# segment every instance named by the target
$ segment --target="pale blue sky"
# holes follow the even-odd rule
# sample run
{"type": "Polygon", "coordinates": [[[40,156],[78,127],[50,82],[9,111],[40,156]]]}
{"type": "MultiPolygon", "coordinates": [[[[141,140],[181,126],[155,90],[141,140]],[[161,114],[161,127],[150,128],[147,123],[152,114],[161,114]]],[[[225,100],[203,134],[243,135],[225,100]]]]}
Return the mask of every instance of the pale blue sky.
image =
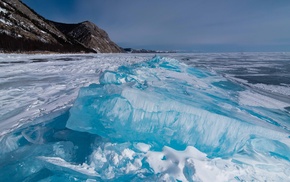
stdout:
{"type": "Polygon", "coordinates": [[[173,0],[22,0],[38,13],[51,20],[72,23],[88,20],[93,22],[103,29],[107,31],[112,40],[122,47],[128,47],[154,49],[173,50],[200,51],[204,52],[253,51],[290,51],[290,0],[179,0],[181,1],[173,0]]]}

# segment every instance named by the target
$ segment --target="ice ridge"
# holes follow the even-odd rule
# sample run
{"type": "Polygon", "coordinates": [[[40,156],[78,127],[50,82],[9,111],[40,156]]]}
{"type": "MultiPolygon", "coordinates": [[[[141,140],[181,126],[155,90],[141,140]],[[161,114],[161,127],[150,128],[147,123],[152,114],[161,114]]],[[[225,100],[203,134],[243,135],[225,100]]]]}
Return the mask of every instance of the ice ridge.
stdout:
{"type": "MultiPolygon", "coordinates": [[[[171,182],[180,181],[202,181],[207,182],[218,181],[290,181],[290,137],[288,125],[284,125],[290,118],[286,111],[272,107],[263,107],[241,101],[247,93],[258,96],[248,88],[229,81],[216,73],[191,67],[176,60],[162,57],[155,57],[147,61],[127,66],[121,66],[115,71],[104,71],[100,76],[99,83],[81,88],[73,107],[52,119],[48,119],[33,125],[19,128],[8,134],[0,136],[0,181],[78,181],[82,182],[113,181],[167,181],[171,182]]],[[[278,104],[273,98],[272,103],[278,104]]]]}
{"type": "MultiPolygon", "coordinates": [[[[100,84],[94,84],[80,90],[78,98],[70,111],[70,117],[66,126],[74,130],[96,134],[116,142],[143,142],[152,144],[157,149],[161,149],[164,145],[183,150],[188,145],[193,146],[213,157],[228,157],[242,150],[251,141],[256,138],[264,139],[277,145],[283,145],[279,141],[289,142],[287,132],[269,122],[265,122],[265,113],[252,111],[238,103],[238,92],[246,90],[241,86],[237,85],[214,73],[193,68],[172,59],[155,57],[151,60],[129,66],[122,66],[116,71],[105,71],[100,78],[100,84]]],[[[290,149],[286,146],[287,152],[282,154],[280,150],[272,149],[290,160],[290,149]]],[[[257,144],[251,147],[258,147],[257,144]]]]}

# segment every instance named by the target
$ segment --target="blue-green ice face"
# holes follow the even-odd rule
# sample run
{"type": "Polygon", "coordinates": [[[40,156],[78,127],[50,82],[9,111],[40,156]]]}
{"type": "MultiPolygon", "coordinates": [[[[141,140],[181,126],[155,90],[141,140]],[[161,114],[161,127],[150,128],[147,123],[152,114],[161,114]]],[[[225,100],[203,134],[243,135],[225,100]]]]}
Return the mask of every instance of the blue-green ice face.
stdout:
{"type": "Polygon", "coordinates": [[[240,94],[247,91],[245,87],[230,81],[212,72],[190,67],[175,60],[155,56],[152,60],[126,67],[120,67],[116,72],[106,71],[100,76],[100,84],[94,84],[80,90],[79,96],[70,112],[70,117],[66,126],[73,130],[95,134],[116,142],[143,142],[148,143],[160,149],[165,145],[182,150],[189,145],[194,146],[211,156],[227,157],[234,154],[245,146],[252,136],[277,140],[285,135],[270,129],[274,127],[278,130],[282,130],[279,118],[269,117],[270,113],[275,117],[279,114],[268,109],[255,107],[251,108],[242,104],[239,98],[240,94]]]}

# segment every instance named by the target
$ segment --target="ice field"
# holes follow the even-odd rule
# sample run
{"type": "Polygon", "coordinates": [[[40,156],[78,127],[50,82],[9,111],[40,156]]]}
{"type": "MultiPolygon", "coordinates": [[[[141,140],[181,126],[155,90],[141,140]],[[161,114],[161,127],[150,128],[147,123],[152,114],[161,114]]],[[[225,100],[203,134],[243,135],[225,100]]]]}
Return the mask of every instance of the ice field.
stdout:
{"type": "Polygon", "coordinates": [[[290,53],[234,53],[196,54],[106,54],[38,55],[0,54],[0,179],[6,181],[218,181],[290,181],[290,53]]]}

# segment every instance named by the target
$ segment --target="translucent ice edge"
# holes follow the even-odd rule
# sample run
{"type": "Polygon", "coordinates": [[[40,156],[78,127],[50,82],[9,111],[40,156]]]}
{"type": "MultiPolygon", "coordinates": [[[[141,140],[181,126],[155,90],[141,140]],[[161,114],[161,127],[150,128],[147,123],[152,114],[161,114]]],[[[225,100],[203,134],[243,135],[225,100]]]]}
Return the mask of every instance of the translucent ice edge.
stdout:
{"type": "MultiPolygon", "coordinates": [[[[246,144],[258,138],[266,140],[276,146],[275,153],[290,160],[289,139],[289,123],[290,117],[285,110],[249,106],[241,104],[239,96],[247,89],[213,73],[193,68],[172,59],[155,57],[151,60],[126,67],[122,66],[116,71],[105,71],[100,77],[100,84],[94,84],[81,89],[78,97],[70,111],[70,117],[66,126],[73,130],[96,134],[116,142],[122,142],[126,141],[151,143],[155,148],[160,149],[165,145],[182,150],[189,145],[193,146],[212,157],[227,157],[243,150],[246,144]],[[286,151],[278,149],[280,145],[286,145],[286,151]]],[[[270,149],[265,149],[268,153],[270,149]]]]}
{"type": "Polygon", "coordinates": [[[0,137],[0,179],[4,181],[174,181],[289,181],[290,166],[289,131],[282,123],[290,120],[288,114],[283,110],[245,105],[239,101],[240,92],[244,93],[248,90],[213,73],[196,69],[167,58],[156,57],[146,62],[126,67],[122,66],[116,71],[105,71],[100,79],[100,84],[94,84],[81,90],[73,108],[50,121],[16,130],[11,133],[0,137]]]}

